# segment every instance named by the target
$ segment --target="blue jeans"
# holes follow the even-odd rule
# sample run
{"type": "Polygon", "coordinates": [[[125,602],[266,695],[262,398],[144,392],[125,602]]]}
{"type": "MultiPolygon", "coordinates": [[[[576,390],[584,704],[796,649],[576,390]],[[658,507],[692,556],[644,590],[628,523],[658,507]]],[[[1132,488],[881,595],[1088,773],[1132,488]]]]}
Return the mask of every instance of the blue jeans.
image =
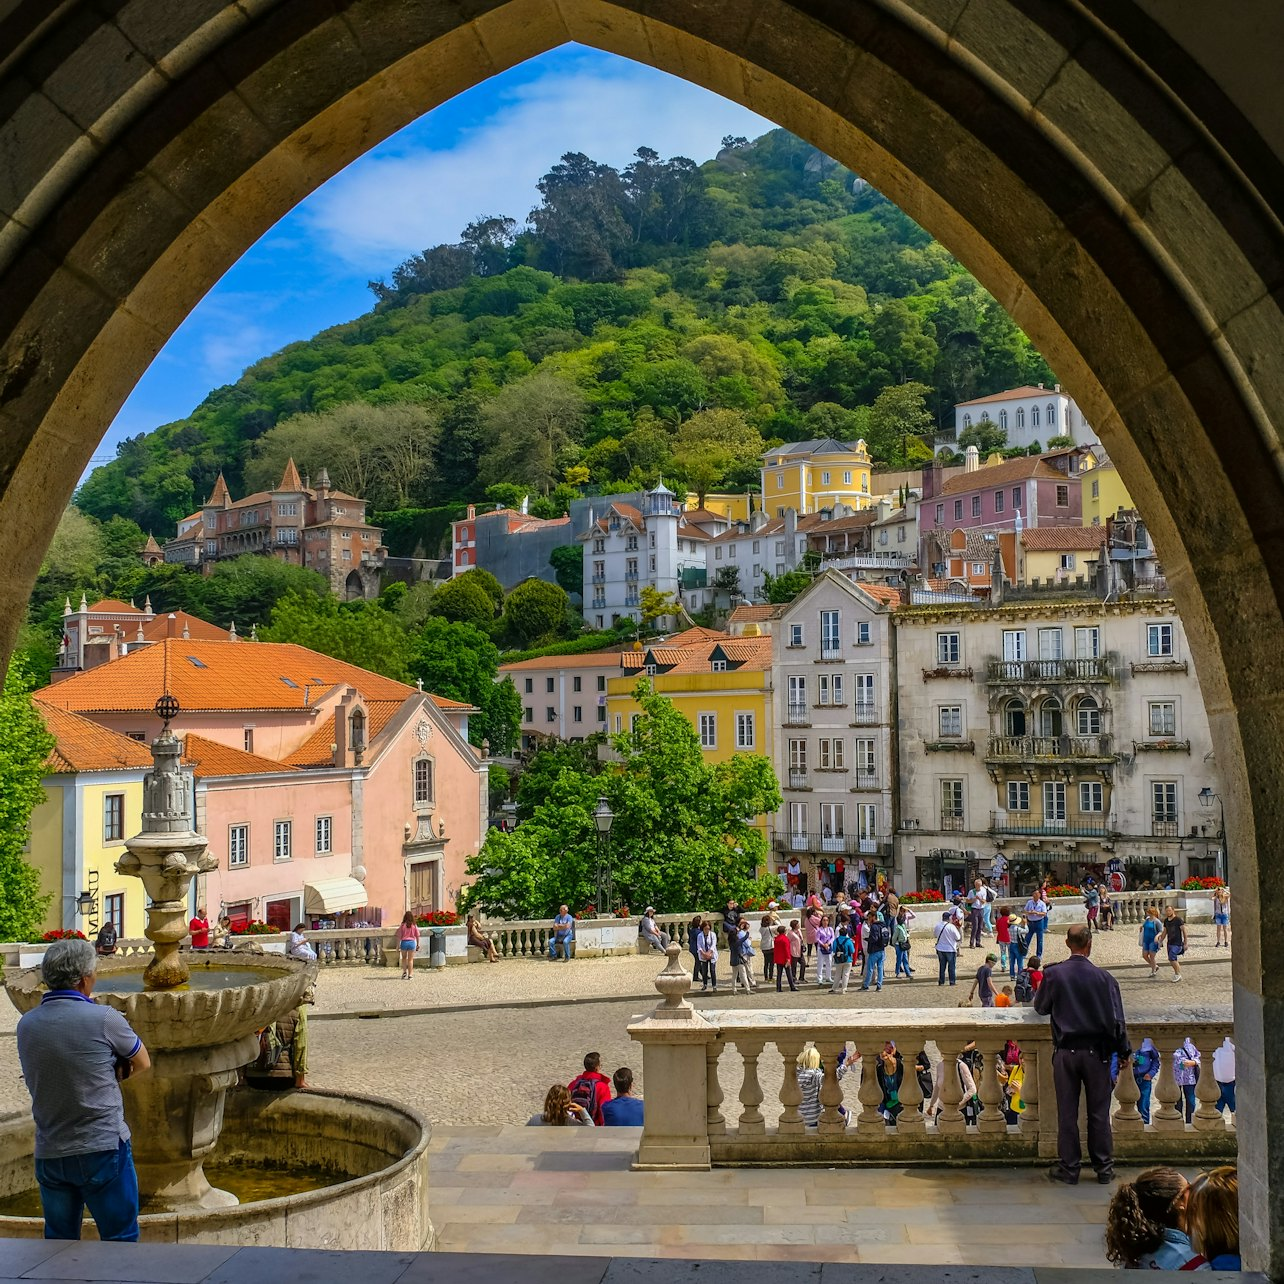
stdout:
{"type": "Polygon", "coordinates": [[[139,1237],[138,1215],[139,1205],[138,1184],[129,1141],[121,1140],[118,1149],[51,1159],[36,1159],[35,1166],[45,1221],[44,1238],[59,1240],[80,1240],[83,1209],[88,1206],[101,1240],[137,1241],[139,1237]]]}
{"type": "Polygon", "coordinates": [[[955,985],[956,981],[957,953],[953,951],[945,951],[937,950],[939,969],[938,985],[944,985],[948,971],[950,985],[955,985]]]}
{"type": "Polygon", "coordinates": [[[1183,1101],[1185,1122],[1190,1123],[1197,1106],[1196,1095],[1196,1084],[1184,1084],[1180,1086],[1183,1101]]]}
{"type": "Polygon", "coordinates": [[[1014,944],[1008,946],[1008,964],[1010,971],[1010,978],[1015,979],[1020,971],[1024,970],[1026,954],[1018,952],[1014,944]]]}
{"type": "Polygon", "coordinates": [[[1144,1120],[1148,1125],[1151,1121],[1151,1099],[1154,1081],[1146,1079],[1137,1081],[1140,1092],[1140,1098],[1138,1102],[1138,1110],[1144,1120]]]}
{"type": "Polygon", "coordinates": [[[1042,919],[1029,924],[1029,929],[1031,935],[1027,951],[1042,957],[1044,950],[1044,939],[1047,928],[1047,919],[1042,919]]]}
{"type": "Polygon", "coordinates": [[[899,976],[903,974],[907,977],[912,975],[909,963],[910,946],[896,946],[895,968],[894,975],[899,976]]]}
{"type": "Polygon", "coordinates": [[[556,960],[559,954],[569,962],[572,938],[569,934],[564,936],[556,934],[549,940],[549,953],[550,959],[556,960]]]}
{"type": "Polygon", "coordinates": [[[871,950],[867,958],[862,989],[868,989],[872,978],[880,988],[884,979],[884,950],[871,950]]]}
{"type": "Polygon", "coordinates": [[[1219,1114],[1227,1107],[1233,1115],[1236,1110],[1236,1081],[1225,1082],[1217,1081],[1220,1090],[1220,1094],[1215,1108],[1219,1114]]]}

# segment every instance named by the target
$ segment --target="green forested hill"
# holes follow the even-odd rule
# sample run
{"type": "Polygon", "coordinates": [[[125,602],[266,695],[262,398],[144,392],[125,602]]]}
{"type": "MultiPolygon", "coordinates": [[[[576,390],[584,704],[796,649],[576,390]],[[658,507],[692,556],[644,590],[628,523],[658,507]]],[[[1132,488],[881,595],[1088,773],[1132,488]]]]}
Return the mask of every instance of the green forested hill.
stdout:
{"type": "Polygon", "coordinates": [[[235,493],[275,480],[288,453],[314,475],[324,464],[338,487],[371,497],[381,511],[475,499],[497,484],[543,497],[534,510],[557,511],[582,488],[627,489],[663,473],[696,490],[749,484],[765,441],[865,435],[877,460],[921,458],[954,401],[1053,375],[999,306],[943,248],[860,179],[790,134],[778,129],[755,141],[728,138],[717,158],[700,166],[642,149],[622,172],[570,153],[540,182],[541,202],[523,225],[501,216],[470,224],[457,244],[432,247],[371,285],[376,301],[370,313],[258,361],[236,383],[212,391],[189,417],[122,443],[117,458],[87,478],[75,502],[100,521],[122,514],[163,538],[207,496],[221,468],[235,493]]]}

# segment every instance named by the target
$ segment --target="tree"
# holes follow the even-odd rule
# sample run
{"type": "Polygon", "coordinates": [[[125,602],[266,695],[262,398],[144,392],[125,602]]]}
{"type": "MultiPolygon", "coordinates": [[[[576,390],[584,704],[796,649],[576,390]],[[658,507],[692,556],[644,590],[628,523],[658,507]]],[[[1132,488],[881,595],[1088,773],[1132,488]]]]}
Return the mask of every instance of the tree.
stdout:
{"type": "Polygon", "coordinates": [[[511,775],[508,768],[496,762],[490,762],[488,766],[488,803],[491,814],[498,812],[504,803],[508,801],[511,785],[511,775]]]}
{"type": "Polygon", "coordinates": [[[415,641],[409,664],[410,673],[424,682],[425,689],[435,694],[476,706],[481,712],[469,719],[469,739],[476,746],[488,739],[492,753],[503,755],[512,754],[518,738],[521,715],[521,701],[510,679],[498,683],[499,652],[489,637],[471,624],[435,617],[427,620],[415,641]]]}
{"type": "Polygon", "coordinates": [[[265,641],[293,643],[397,680],[406,680],[410,653],[409,639],[394,615],[375,602],[354,602],[341,605],[332,595],[323,598],[291,592],[273,607],[270,625],[259,634],[265,641]]]}
{"type": "Polygon", "coordinates": [[[1056,436],[1050,437],[1046,447],[1050,450],[1068,449],[1074,446],[1074,442],[1071,436],[1062,434],[1056,436]]]}
{"type": "Polygon", "coordinates": [[[436,589],[426,608],[430,615],[452,622],[468,624],[479,630],[488,632],[494,623],[496,612],[494,601],[483,585],[476,580],[469,580],[465,575],[445,582],[436,589]]]}
{"type": "Polygon", "coordinates": [[[32,811],[46,797],[40,781],[46,771],[46,760],[55,743],[31,699],[32,677],[19,660],[9,666],[0,700],[0,941],[29,941],[37,931],[52,900],[53,892],[42,893],[39,873],[23,856],[29,840],[32,811]]]}
{"type": "Polygon", "coordinates": [[[524,648],[559,633],[565,621],[569,598],[562,587],[537,578],[530,578],[517,585],[510,591],[504,604],[503,622],[506,635],[524,648]]]}
{"type": "Polygon", "coordinates": [[[499,613],[503,607],[504,599],[504,589],[497,577],[491,572],[481,567],[475,567],[456,577],[456,582],[467,584],[476,584],[485,592],[492,602],[495,613],[499,613]]]}
{"type": "Polygon", "coordinates": [[[482,419],[490,445],[479,463],[482,480],[488,484],[519,478],[545,494],[560,478],[559,454],[580,436],[586,409],[585,397],[574,384],[550,372],[542,371],[506,386],[482,408],[482,419]]]}
{"type": "Polygon", "coordinates": [[[714,589],[734,596],[740,594],[740,578],[738,566],[723,566],[717,570],[714,581],[714,589]]]}
{"type": "Polygon", "coordinates": [[[615,256],[630,240],[628,225],[623,217],[624,193],[618,172],[579,153],[568,153],[537,183],[543,202],[530,212],[529,219],[542,244],[544,262],[560,276],[602,281],[616,274],[615,256]]]}
{"type": "Polygon", "coordinates": [[[899,463],[904,457],[909,439],[927,437],[930,442],[934,424],[925,399],[931,390],[921,383],[908,382],[884,389],[878,396],[870,410],[867,443],[873,458],[885,463],[899,463]]]}
{"type": "Polygon", "coordinates": [[[592,738],[584,740],[547,742],[536,752],[522,770],[518,778],[515,798],[517,819],[522,822],[530,819],[541,802],[550,795],[553,785],[564,771],[588,777],[598,776],[602,768],[597,755],[598,746],[592,738]]]}
{"type": "Polygon", "coordinates": [[[560,546],[550,550],[549,562],[554,571],[557,582],[567,594],[583,594],[584,544],[577,542],[560,546]]]}
{"type": "Polygon", "coordinates": [[[640,594],[640,621],[643,627],[649,626],[656,620],[664,617],[676,615],[680,608],[673,594],[661,591],[650,585],[643,585],[640,594]]]}
{"type": "MultiPolygon", "coordinates": [[[[233,559],[217,562],[209,578],[204,581],[203,617],[224,627],[235,621],[240,626],[267,624],[275,603],[289,593],[322,598],[329,596],[329,587],[325,579],[315,571],[257,554],[245,554],[233,559]]],[[[188,581],[199,578],[176,567],[188,581]]]]}
{"type": "Polygon", "coordinates": [[[469,223],[461,233],[460,242],[472,255],[473,269],[478,276],[487,277],[498,275],[506,269],[510,253],[518,231],[516,220],[506,216],[485,216],[469,223]]]}
{"type": "Polygon", "coordinates": [[[738,412],[724,409],[699,411],[680,426],[677,433],[673,458],[702,505],[708,491],[730,471],[747,466],[757,467],[764,444],[761,434],[738,412]]]}
{"type": "Polygon", "coordinates": [[[983,418],[958,434],[957,445],[960,450],[964,450],[969,446],[975,445],[983,457],[996,450],[1000,450],[1007,446],[1007,432],[991,420],[983,418]]]}
{"type": "Polygon", "coordinates": [[[794,570],[776,577],[764,572],[764,592],[767,602],[777,604],[790,602],[811,583],[812,577],[804,570],[794,570]]]}

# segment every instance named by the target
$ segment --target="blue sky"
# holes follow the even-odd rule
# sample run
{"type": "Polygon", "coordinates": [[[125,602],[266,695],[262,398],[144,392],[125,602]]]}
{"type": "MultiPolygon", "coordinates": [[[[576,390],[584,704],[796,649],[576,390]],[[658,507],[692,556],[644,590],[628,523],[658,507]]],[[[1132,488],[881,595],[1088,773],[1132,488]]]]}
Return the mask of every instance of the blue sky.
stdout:
{"type": "Polygon", "coordinates": [[[188,414],[212,388],[234,381],[246,366],[286,344],[362,314],[373,302],[365,283],[373,277],[387,277],[397,262],[436,243],[455,241],[464,225],[479,215],[508,214],[522,221],[538,200],[536,182],[565,151],[581,151],[602,162],[623,167],[639,145],[702,162],[715,154],[724,134],[758,135],[772,123],[717,95],[649,67],[572,44],[538,57],[457,96],[385,141],[313,193],[252,246],[193,311],[145,373],[110,428],[93,462],[112,458],[117,441],[188,414]]]}

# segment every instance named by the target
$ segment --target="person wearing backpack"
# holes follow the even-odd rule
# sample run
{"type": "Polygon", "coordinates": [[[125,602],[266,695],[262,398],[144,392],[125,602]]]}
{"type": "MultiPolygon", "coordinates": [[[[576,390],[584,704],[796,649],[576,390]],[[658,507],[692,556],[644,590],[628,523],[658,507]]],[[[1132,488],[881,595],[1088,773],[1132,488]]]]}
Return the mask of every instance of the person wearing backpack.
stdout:
{"type": "Polygon", "coordinates": [[[1014,914],[1010,916],[1008,929],[1009,933],[1008,962],[1010,976],[1014,981],[1024,968],[1026,956],[1030,943],[1031,933],[1019,915],[1014,914]]]}
{"type": "Polygon", "coordinates": [[[891,934],[880,914],[871,910],[866,920],[865,939],[866,962],[863,982],[861,988],[864,992],[869,990],[871,981],[876,979],[876,990],[881,992],[884,975],[884,953],[891,941],[891,934]]]}
{"type": "Polygon", "coordinates": [[[1028,971],[1022,970],[1016,977],[1013,989],[1013,995],[1017,1003],[1023,1005],[1028,1005],[1033,1001],[1034,990],[1032,981],[1028,971]]]}
{"type": "Polygon", "coordinates": [[[907,912],[901,908],[897,914],[891,937],[891,942],[895,950],[895,963],[894,978],[903,975],[909,980],[915,974],[909,965],[910,940],[907,917],[907,912]]]}
{"type": "Polygon", "coordinates": [[[846,994],[855,953],[855,945],[846,927],[841,927],[838,932],[833,945],[833,979],[830,992],[834,994],[846,994]]]}
{"type": "Polygon", "coordinates": [[[582,1107],[595,1126],[604,1126],[602,1107],[611,1097],[611,1081],[600,1069],[600,1053],[590,1052],[583,1058],[583,1072],[567,1085],[572,1110],[582,1107]]]}

